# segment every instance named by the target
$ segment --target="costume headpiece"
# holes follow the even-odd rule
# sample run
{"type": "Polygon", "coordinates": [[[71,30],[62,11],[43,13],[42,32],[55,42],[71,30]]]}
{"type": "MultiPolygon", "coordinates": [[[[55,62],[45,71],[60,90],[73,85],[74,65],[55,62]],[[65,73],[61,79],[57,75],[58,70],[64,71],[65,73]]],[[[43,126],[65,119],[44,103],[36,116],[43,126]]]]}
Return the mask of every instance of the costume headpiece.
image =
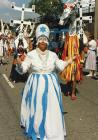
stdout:
{"type": "Polygon", "coordinates": [[[36,34],[37,44],[38,44],[40,38],[44,37],[47,38],[46,44],[47,43],[48,45],[48,41],[50,32],[49,27],[45,24],[42,24],[38,25],[38,26],[36,30],[36,34]]]}

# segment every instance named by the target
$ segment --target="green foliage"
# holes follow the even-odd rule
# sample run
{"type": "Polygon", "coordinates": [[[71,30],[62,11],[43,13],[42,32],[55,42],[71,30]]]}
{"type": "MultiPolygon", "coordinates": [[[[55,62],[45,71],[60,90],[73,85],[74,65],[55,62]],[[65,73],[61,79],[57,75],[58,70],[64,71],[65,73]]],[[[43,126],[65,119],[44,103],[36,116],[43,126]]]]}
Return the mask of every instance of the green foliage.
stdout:
{"type": "Polygon", "coordinates": [[[51,18],[54,20],[57,20],[60,16],[63,11],[63,5],[62,0],[31,0],[30,4],[29,2],[29,7],[32,7],[32,4],[35,4],[35,8],[36,10],[35,11],[39,14],[40,14],[42,18],[43,18],[47,17],[48,19],[51,18]]]}

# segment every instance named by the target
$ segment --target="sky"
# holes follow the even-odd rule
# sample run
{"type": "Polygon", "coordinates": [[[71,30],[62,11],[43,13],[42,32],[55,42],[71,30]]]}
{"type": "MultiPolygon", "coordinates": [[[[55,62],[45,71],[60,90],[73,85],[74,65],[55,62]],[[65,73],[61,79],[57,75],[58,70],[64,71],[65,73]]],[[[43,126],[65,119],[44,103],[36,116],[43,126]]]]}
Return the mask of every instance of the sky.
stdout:
{"type": "MultiPolygon", "coordinates": [[[[21,18],[21,12],[15,10],[11,8],[11,3],[14,2],[15,2],[16,6],[21,7],[22,7],[22,4],[25,3],[25,7],[27,7],[29,2],[31,1],[29,0],[0,0],[0,21],[2,18],[3,22],[9,22],[10,24],[10,20],[12,20],[16,19],[16,20],[21,18]]],[[[26,13],[28,14],[24,14],[26,15],[25,18],[29,16],[28,15],[31,17],[32,17],[31,13],[26,13]]]]}
{"type": "MultiPolygon", "coordinates": [[[[11,3],[14,2],[17,4],[15,5],[21,7],[23,3],[25,3],[25,7],[27,7],[29,2],[31,1],[29,0],[0,0],[0,21],[1,19],[5,22],[6,22],[10,23],[11,20],[16,19],[20,19],[21,15],[21,13],[20,12],[15,10],[11,8],[11,3]]],[[[28,17],[28,15],[31,17],[32,17],[31,14],[27,14],[25,12],[25,17],[28,17]]],[[[65,1],[67,0],[62,0],[65,1]]]]}

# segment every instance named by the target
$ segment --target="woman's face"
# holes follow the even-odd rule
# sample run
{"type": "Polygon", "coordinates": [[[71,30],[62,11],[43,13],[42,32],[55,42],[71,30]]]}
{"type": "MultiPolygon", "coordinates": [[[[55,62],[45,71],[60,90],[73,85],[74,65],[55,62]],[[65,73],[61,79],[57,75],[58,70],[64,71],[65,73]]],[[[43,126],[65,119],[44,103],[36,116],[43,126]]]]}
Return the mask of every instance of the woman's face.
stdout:
{"type": "Polygon", "coordinates": [[[41,51],[45,51],[47,48],[48,39],[45,37],[40,37],[38,40],[38,46],[41,51]]]}

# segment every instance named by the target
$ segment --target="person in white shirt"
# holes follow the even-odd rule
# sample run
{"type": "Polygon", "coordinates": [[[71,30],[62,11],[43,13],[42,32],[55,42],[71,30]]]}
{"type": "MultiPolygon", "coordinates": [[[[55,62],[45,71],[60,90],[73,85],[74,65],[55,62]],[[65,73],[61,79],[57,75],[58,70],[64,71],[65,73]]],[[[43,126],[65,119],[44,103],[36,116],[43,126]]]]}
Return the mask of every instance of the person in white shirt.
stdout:
{"type": "Polygon", "coordinates": [[[56,73],[56,69],[63,71],[66,66],[67,68],[67,65],[71,64],[75,57],[70,59],[67,61],[63,61],[59,59],[57,55],[53,52],[48,50],[49,39],[49,35],[50,31],[47,25],[45,24],[40,24],[37,28],[36,30],[37,48],[27,53],[27,55],[24,61],[22,63],[19,58],[17,58],[18,64],[18,66],[21,72],[25,73],[31,66],[32,72],[29,76],[23,91],[23,94],[21,106],[21,121],[20,125],[25,128],[25,133],[26,131],[27,136],[32,138],[32,140],[37,140],[38,136],[41,140],[64,140],[64,135],[66,135],[66,131],[65,126],[63,113],[62,98],[61,90],[58,78],[56,73]]]}
{"type": "Polygon", "coordinates": [[[90,41],[88,43],[88,49],[86,61],[85,65],[85,69],[89,70],[89,74],[86,76],[94,77],[96,73],[95,74],[96,70],[96,60],[97,54],[96,56],[97,45],[96,40],[95,42],[94,37],[90,37],[90,41]]]}

